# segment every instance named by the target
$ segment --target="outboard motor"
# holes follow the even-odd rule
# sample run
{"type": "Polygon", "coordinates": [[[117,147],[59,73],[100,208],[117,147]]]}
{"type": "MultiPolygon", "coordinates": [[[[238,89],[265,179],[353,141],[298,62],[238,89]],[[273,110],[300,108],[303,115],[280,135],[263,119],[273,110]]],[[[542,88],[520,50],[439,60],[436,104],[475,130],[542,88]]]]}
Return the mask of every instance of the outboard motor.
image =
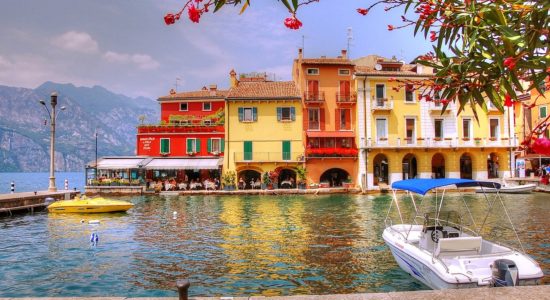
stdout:
{"type": "Polygon", "coordinates": [[[507,259],[499,259],[495,260],[492,266],[492,270],[494,285],[495,287],[510,286],[514,286],[518,285],[519,281],[519,273],[516,265],[514,261],[507,259]]]}

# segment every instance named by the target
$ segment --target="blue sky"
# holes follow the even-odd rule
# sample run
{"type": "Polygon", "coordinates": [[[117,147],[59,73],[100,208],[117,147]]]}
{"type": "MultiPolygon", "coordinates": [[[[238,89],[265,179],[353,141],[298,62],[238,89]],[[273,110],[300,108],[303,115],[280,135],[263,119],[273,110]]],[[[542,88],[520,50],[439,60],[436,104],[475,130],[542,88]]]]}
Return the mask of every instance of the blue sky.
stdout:
{"type": "Polygon", "coordinates": [[[400,25],[400,12],[385,12],[382,6],[363,17],[354,10],[359,7],[366,7],[373,1],[357,0],[323,0],[300,9],[297,16],[305,25],[298,31],[288,29],[282,24],[288,14],[283,5],[274,0],[253,0],[250,8],[241,16],[236,8],[227,8],[215,14],[204,15],[199,24],[192,23],[186,18],[170,26],[165,26],[163,18],[167,12],[175,12],[183,6],[184,1],[124,0],[111,1],[107,0],[82,1],[64,0],[8,0],[1,3],[0,15],[0,85],[34,88],[46,81],[74,84],[78,86],[100,85],[115,92],[131,96],[146,96],[154,99],[168,93],[179,77],[178,91],[199,89],[204,85],[217,84],[221,88],[227,88],[230,69],[235,69],[237,73],[264,72],[275,74],[277,79],[290,80],[291,66],[304,37],[304,53],[306,57],[336,56],[347,47],[347,30],[352,27],[353,38],[350,50],[351,58],[375,54],[409,61],[431,49],[431,44],[422,37],[413,37],[411,28],[388,32],[387,24],[400,25]]]}

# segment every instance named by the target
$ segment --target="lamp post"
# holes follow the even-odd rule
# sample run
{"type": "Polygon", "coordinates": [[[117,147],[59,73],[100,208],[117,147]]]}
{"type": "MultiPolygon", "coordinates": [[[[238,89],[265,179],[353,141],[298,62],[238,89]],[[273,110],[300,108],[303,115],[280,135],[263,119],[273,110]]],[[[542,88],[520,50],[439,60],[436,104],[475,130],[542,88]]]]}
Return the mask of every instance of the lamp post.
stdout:
{"type": "MultiPolygon", "coordinates": [[[[48,108],[44,100],[40,100],[40,104],[42,104],[47,112],[50,119],[50,171],[49,184],[48,191],[52,192],[56,192],[57,190],[55,182],[55,156],[54,158],[55,152],[55,124],[57,116],[56,115],[57,95],[56,91],[51,94],[51,99],[50,103],[51,107],[51,112],[48,108]]],[[[59,109],[65,110],[65,106],[63,106],[59,109]]]]}
{"type": "Polygon", "coordinates": [[[97,166],[98,160],[98,131],[96,127],[95,134],[95,180],[99,179],[98,178],[98,164],[97,166]]]}

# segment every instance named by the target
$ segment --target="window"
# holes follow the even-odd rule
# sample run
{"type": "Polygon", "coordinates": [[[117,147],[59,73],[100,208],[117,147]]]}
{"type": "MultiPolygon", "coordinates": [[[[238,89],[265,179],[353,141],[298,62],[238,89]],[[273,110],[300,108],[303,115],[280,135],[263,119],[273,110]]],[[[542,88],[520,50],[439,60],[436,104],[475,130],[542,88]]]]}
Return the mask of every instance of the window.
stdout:
{"type": "Polygon", "coordinates": [[[385,85],[383,84],[377,84],[376,87],[376,95],[377,105],[380,106],[384,106],[385,90],[385,85]]]}
{"type": "Polygon", "coordinates": [[[319,93],[319,81],[315,80],[309,80],[308,79],[307,84],[306,101],[318,101],[320,100],[319,93]]]}
{"type": "Polygon", "coordinates": [[[293,107],[277,107],[277,119],[279,122],[284,121],[295,121],[295,108],[293,107]]]}
{"type": "Polygon", "coordinates": [[[243,144],[243,150],[244,154],[243,156],[244,160],[252,160],[252,141],[244,141],[243,144]]]}
{"type": "Polygon", "coordinates": [[[338,75],[343,76],[349,76],[350,74],[350,70],[348,69],[339,69],[338,71],[338,75]]]}
{"type": "Polygon", "coordinates": [[[547,116],[547,107],[545,106],[540,106],[539,109],[539,118],[546,118],[547,116]]]}
{"type": "Polygon", "coordinates": [[[191,154],[197,153],[200,152],[200,139],[193,138],[189,138],[185,141],[187,142],[186,149],[186,153],[191,154]]]}
{"type": "Polygon", "coordinates": [[[319,69],[317,68],[307,68],[307,72],[306,70],[307,75],[319,75],[319,69]]]}
{"type": "Polygon", "coordinates": [[[289,141],[282,141],[282,160],[290,160],[291,158],[291,142],[289,141]]]}
{"type": "Polygon", "coordinates": [[[202,105],[202,110],[205,111],[211,111],[211,103],[209,102],[203,102],[202,105]]]}
{"type": "Polygon", "coordinates": [[[339,130],[351,130],[351,109],[340,109],[336,112],[340,115],[336,116],[339,118],[339,121],[337,120],[339,126],[339,130]]]}
{"type": "Polygon", "coordinates": [[[435,129],[434,136],[436,138],[443,138],[443,119],[435,119],[434,122],[434,131],[435,129]]]}
{"type": "Polygon", "coordinates": [[[308,130],[320,130],[320,116],[319,118],[320,113],[320,109],[318,108],[309,108],[308,111],[308,130]]]}
{"type": "Polygon", "coordinates": [[[414,102],[414,88],[412,84],[406,84],[405,89],[405,102],[414,102]]]}
{"type": "Polygon", "coordinates": [[[406,121],[406,136],[407,144],[411,144],[414,143],[415,135],[415,119],[411,118],[407,118],[406,121]]]}
{"type": "Polygon", "coordinates": [[[376,137],[378,141],[386,141],[387,139],[388,134],[387,131],[387,119],[376,119],[376,137]]]}
{"type": "Polygon", "coordinates": [[[490,119],[490,138],[492,138],[494,139],[499,137],[500,130],[499,127],[499,119],[490,119]]]}
{"type": "Polygon", "coordinates": [[[210,153],[218,154],[222,152],[224,152],[224,139],[218,138],[212,138],[207,140],[207,151],[210,153]]]}
{"type": "Polygon", "coordinates": [[[170,153],[170,139],[168,138],[161,138],[160,141],[160,153],[162,154],[166,154],[170,153]]]}
{"type": "Polygon", "coordinates": [[[180,111],[188,111],[188,104],[187,102],[184,102],[180,103],[180,111]]]}
{"type": "Polygon", "coordinates": [[[471,137],[471,119],[463,119],[462,124],[463,134],[463,138],[466,139],[470,139],[471,137]]]}
{"type": "Polygon", "coordinates": [[[340,81],[339,88],[339,92],[337,101],[342,101],[346,102],[351,100],[350,87],[350,81],[340,81]]]}
{"type": "Polygon", "coordinates": [[[327,138],[323,140],[324,144],[324,147],[327,148],[334,148],[335,146],[335,139],[333,138],[327,138]]]}
{"type": "Polygon", "coordinates": [[[238,109],[238,113],[239,121],[242,122],[253,122],[257,121],[257,108],[255,107],[239,107],[238,109]]]}

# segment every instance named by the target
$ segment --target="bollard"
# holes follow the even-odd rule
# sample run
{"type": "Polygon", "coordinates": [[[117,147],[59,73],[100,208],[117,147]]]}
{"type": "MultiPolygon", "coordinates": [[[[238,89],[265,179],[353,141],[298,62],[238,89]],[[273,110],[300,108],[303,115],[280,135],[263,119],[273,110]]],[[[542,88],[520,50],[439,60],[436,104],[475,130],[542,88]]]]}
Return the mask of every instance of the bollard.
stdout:
{"type": "Polygon", "coordinates": [[[15,191],[15,182],[13,181],[11,181],[11,193],[14,193],[15,191]]]}
{"type": "Polygon", "coordinates": [[[64,184],[64,189],[67,190],[69,189],[69,184],[68,179],[65,179],[64,184]]]}
{"type": "Polygon", "coordinates": [[[190,286],[190,284],[189,280],[185,279],[186,280],[177,280],[176,284],[178,289],[179,299],[180,300],[188,300],[188,290],[190,286]]]}

